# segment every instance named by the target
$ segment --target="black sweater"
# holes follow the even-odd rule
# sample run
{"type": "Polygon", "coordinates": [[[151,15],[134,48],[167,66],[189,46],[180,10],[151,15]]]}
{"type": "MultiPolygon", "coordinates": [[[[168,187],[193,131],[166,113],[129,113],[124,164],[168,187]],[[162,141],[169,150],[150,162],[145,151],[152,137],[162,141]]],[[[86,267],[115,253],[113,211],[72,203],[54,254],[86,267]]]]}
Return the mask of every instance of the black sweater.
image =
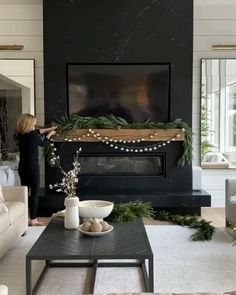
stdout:
{"type": "Polygon", "coordinates": [[[43,146],[44,144],[43,140],[42,139],[38,130],[35,130],[28,133],[22,134],[18,133],[17,136],[19,146],[20,156],[20,165],[34,166],[38,164],[38,146],[43,146]]]}

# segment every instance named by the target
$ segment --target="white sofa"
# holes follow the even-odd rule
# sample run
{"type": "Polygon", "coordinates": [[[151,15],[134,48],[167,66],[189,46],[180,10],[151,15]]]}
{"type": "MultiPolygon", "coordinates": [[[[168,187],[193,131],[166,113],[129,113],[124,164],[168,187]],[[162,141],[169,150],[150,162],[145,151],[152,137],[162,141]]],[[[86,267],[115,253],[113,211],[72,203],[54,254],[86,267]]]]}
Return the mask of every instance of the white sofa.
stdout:
{"type": "Polygon", "coordinates": [[[0,257],[2,257],[18,238],[24,234],[27,230],[28,226],[28,192],[27,187],[23,186],[13,187],[6,186],[8,187],[2,187],[2,192],[8,209],[8,213],[4,212],[0,212],[0,257]]]}
{"type": "Polygon", "coordinates": [[[201,292],[195,293],[197,292],[188,293],[190,292],[176,293],[112,293],[102,294],[105,295],[236,295],[236,291],[232,291],[228,292],[201,292]]]}
{"type": "Polygon", "coordinates": [[[0,285],[0,295],[7,295],[8,293],[8,287],[4,285],[0,285]]]}

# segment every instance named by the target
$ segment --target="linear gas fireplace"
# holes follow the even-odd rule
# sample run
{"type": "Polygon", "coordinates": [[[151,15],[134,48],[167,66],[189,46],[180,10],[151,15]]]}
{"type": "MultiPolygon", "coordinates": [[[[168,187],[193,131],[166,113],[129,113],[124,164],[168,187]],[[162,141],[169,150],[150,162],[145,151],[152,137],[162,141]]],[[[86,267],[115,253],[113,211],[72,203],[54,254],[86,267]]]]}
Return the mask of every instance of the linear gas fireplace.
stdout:
{"type": "MultiPolygon", "coordinates": [[[[139,153],[122,151],[117,151],[102,143],[92,142],[54,142],[60,156],[62,167],[67,171],[72,169],[73,156],[80,147],[83,149],[80,155],[81,170],[79,178],[78,195],[89,194],[94,197],[100,194],[110,196],[136,194],[143,195],[161,192],[185,191],[189,190],[189,184],[183,176],[186,172],[187,167],[178,167],[177,162],[182,153],[182,142],[175,142],[166,146],[163,146],[156,151],[139,153]]],[[[60,181],[61,177],[60,170],[55,168],[47,167],[47,172],[46,186],[47,194],[53,193],[48,189],[48,185],[60,181]]]]}
{"type": "Polygon", "coordinates": [[[114,155],[92,155],[84,156],[80,157],[81,169],[81,175],[106,176],[143,176],[153,175],[154,176],[164,176],[165,168],[165,155],[140,155],[136,156],[132,155],[112,154],[114,155]]]}

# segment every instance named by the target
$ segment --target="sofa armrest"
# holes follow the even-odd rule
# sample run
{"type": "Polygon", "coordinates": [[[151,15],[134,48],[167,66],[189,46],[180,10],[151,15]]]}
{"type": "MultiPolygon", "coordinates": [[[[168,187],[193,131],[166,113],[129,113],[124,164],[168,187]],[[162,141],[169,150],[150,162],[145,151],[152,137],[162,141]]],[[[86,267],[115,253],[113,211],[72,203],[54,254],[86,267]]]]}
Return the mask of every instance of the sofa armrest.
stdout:
{"type": "Polygon", "coordinates": [[[226,179],[225,182],[225,193],[226,199],[227,199],[232,196],[235,196],[236,194],[236,179],[226,179]]]}
{"type": "Polygon", "coordinates": [[[236,222],[236,183],[236,179],[226,179],[225,182],[225,207],[226,223],[227,226],[227,223],[231,223],[235,224],[236,222]]]}
{"type": "Polygon", "coordinates": [[[3,196],[6,202],[18,201],[23,202],[27,204],[28,204],[28,188],[25,186],[3,186],[2,188],[3,196]]]}

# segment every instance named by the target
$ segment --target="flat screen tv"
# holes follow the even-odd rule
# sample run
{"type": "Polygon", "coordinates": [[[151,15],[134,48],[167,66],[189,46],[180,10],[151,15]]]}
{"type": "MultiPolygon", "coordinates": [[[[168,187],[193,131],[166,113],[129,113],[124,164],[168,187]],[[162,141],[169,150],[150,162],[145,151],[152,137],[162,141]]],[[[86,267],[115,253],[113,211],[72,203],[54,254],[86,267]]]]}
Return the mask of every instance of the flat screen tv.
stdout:
{"type": "Polygon", "coordinates": [[[68,93],[68,115],[95,116],[100,116],[112,114],[125,118],[128,122],[137,121],[142,121],[149,119],[159,121],[169,121],[169,110],[170,104],[169,100],[170,84],[170,64],[67,64],[68,93]]]}

